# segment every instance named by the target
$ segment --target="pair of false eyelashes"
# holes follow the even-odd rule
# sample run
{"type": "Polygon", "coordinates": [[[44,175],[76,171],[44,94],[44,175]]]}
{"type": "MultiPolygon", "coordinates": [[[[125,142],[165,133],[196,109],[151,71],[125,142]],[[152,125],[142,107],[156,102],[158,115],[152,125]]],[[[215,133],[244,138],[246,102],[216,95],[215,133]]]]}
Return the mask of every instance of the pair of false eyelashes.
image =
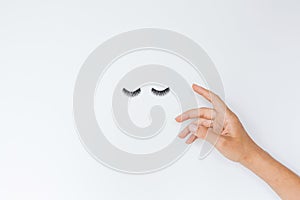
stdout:
{"type": "MultiPolygon", "coordinates": [[[[141,92],[141,88],[138,88],[138,89],[134,91],[130,91],[125,88],[122,89],[124,90],[122,90],[124,94],[130,97],[134,97],[140,94],[141,92]]],[[[154,95],[159,96],[163,96],[167,94],[168,92],[169,94],[170,89],[169,87],[163,90],[158,90],[154,88],[151,89],[151,91],[154,95]]]]}

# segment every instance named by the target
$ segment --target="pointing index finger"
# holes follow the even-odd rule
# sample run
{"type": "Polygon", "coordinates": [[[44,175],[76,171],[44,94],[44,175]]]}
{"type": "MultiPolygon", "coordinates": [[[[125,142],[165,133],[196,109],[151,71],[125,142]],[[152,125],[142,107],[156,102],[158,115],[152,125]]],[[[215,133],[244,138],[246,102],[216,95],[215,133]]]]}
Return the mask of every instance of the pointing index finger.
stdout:
{"type": "Polygon", "coordinates": [[[193,84],[192,87],[194,91],[202,96],[210,102],[212,103],[212,95],[214,95],[213,93],[206,89],[196,84],[193,84]]]}

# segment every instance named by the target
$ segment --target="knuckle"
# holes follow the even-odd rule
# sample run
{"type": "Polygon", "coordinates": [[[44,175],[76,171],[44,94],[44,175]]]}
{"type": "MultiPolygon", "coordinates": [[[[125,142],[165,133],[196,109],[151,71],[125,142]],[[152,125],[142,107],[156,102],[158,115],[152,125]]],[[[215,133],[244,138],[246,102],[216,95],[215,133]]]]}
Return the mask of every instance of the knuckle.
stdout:
{"type": "Polygon", "coordinates": [[[202,107],[197,110],[198,114],[197,112],[198,116],[202,117],[200,116],[203,116],[204,110],[204,108],[203,107],[202,107]]]}

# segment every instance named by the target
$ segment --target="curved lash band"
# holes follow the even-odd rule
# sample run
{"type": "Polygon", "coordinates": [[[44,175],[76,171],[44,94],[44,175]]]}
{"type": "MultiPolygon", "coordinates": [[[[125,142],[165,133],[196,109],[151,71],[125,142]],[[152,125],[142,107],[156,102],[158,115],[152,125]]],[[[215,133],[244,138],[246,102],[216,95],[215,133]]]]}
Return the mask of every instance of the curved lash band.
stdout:
{"type": "Polygon", "coordinates": [[[125,88],[122,89],[122,90],[124,94],[130,97],[134,97],[140,94],[141,90],[139,87],[138,89],[134,91],[130,91],[125,88]]]}
{"type": "Polygon", "coordinates": [[[153,88],[152,87],[151,92],[155,95],[159,96],[163,96],[167,94],[170,90],[169,86],[168,88],[167,88],[163,90],[157,90],[153,88]]]}

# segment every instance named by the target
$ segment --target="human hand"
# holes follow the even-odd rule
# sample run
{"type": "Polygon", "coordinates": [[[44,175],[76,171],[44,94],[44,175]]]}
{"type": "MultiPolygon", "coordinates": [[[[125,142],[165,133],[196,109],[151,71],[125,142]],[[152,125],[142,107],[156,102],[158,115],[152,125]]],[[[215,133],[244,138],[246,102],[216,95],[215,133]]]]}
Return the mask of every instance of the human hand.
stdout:
{"type": "Polygon", "coordinates": [[[204,88],[194,84],[192,87],[195,92],[199,94],[212,103],[213,108],[199,108],[188,110],[175,118],[177,122],[182,122],[191,119],[195,119],[187,127],[183,129],[179,135],[180,138],[185,138],[190,135],[186,142],[187,144],[191,144],[198,138],[204,139],[216,147],[224,156],[233,161],[240,163],[260,177],[273,188],[274,191],[283,199],[299,199],[300,193],[300,180],[299,176],[277,161],[255,143],[249,136],[238,118],[225,104],[217,95],[204,88]]]}
{"type": "Polygon", "coordinates": [[[194,91],[202,96],[206,99],[212,104],[213,108],[207,108],[205,107],[188,110],[175,118],[176,122],[183,122],[187,120],[194,119],[186,128],[184,128],[178,136],[181,138],[185,138],[190,135],[186,142],[187,144],[191,144],[198,138],[204,139],[209,142],[217,148],[224,156],[233,161],[242,163],[250,157],[254,152],[254,154],[261,150],[259,146],[250,138],[237,116],[233,113],[217,95],[210,91],[200,86],[194,84],[192,87],[194,91]]]}

